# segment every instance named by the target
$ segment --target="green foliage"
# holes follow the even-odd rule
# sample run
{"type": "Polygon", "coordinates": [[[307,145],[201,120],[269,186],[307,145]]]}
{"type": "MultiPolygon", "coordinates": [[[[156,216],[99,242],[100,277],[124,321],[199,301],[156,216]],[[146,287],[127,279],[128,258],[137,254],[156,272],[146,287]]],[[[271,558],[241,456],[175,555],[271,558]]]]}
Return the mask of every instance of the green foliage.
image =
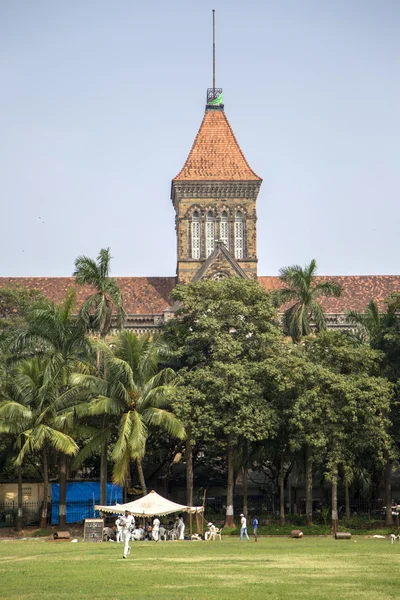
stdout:
{"type": "Polygon", "coordinates": [[[75,464],[77,465],[102,445],[105,436],[109,437],[111,427],[114,423],[117,429],[117,438],[112,452],[113,466],[113,481],[123,485],[129,473],[130,461],[144,457],[149,432],[154,429],[160,429],[175,438],[184,439],[186,434],[182,423],[169,409],[175,390],[175,372],[169,368],[160,369],[160,360],[166,350],[165,345],[158,336],[137,336],[134,332],[122,331],[112,338],[110,346],[101,341],[94,344],[100,359],[97,375],[75,375],[74,380],[76,384],[87,390],[92,397],[91,402],[83,407],[82,413],[91,416],[105,416],[109,423],[101,435],[97,431],[86,445],[75,464]]]}
{"type": "Polygon", "coordinates": [[[280,278],[283,284],[282,288],[276,292],[276,301],[279,306],[285,306],[283,322],[285,332],[292,337],[295,342],[299,342],[302,337],[311,333],[311,319],[317,332],[326,329],[326,320],[321,306],[317,300],[322,297],[340,297],[342,290],[341,286],[333,281],[316,282],[317,265],[314,258],[310,264],[302,268],[298,264],[280,269],[280,278]]]}
{"type": "Polygon", "coordinates": [[[75,270],[73,275],[79,285],[87,285],[97,290],[85,300],[82,305],[79,312],[80,317],[88,330],[98,331],[101,337],[105,337],[109,332],[111,328],[114,309],[117,324],[120,328],[123,324],[126,316],[123,306],[122,295],[115,280],[109,277],[111,259],[110,248],[100,250],[97,261],[85,256],[79,256],[75,262],[75,270]]]}

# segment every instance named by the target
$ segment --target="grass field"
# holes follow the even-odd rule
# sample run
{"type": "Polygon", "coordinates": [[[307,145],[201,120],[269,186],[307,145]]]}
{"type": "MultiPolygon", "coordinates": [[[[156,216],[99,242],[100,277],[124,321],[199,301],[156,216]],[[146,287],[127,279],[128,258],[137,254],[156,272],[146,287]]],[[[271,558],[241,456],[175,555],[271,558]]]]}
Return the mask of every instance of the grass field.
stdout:
{"type": "Polygon", "coordinates": [[[132,552],[127,560],[122,560],[122,545],[114,543],[58,543],[41,540],[0,541],[0,599],[34,600],[73,599],[109,600],[156,599],[160,600],[207,599],[300,599],[305,598],[322,600],[337,599],[400,599],[400,543],[392,545],[385,539],[353,538],[349,541],[310,537],[298,540],[287,538],[260,538],[257,544],[253,541],[240,543],[237,538],[226,538],[219,542],[200,542],[132,543],[132,552]]]}

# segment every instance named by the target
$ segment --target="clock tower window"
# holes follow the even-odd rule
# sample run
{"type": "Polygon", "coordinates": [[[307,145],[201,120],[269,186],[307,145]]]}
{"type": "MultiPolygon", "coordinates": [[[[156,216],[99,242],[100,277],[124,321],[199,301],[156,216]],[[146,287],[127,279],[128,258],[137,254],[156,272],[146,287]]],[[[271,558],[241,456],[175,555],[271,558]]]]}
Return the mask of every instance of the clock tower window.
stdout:
{"type": "Polygon", "coordinates": [[[200,216],[198,211],[194,211],[192,217],[191,238],[192,236],[192,259],[200,259],[200,216]]]}
{"type": "Polygon", "coordinates": [[[243,259],[244,255],[244,235],[243,216],[241,212],[237,210],[235,218],[235,258],[239,259],[243,259]]]}
{"type": "Polygon", "coordinates": [[[224,244],[229,251],[229,230],[228,215],[226,211],[223,211],[221,215],[220,226],[220,239],[224,244]]]}
{"type": "Polygon", "coordinates": [[[206,255],[207,257],[213,252],[214,248],[214,215],[211,210],[207,212],[206,223],[206,255]]]}

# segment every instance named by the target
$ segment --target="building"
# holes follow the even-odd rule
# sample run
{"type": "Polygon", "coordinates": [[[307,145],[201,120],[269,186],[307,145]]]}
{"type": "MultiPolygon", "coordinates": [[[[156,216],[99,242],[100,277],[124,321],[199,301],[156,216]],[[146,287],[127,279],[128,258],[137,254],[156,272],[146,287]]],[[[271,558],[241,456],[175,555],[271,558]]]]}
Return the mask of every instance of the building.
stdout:
{"type": "MultiPolygon", "coordinates": [[[[204,278],[220,279],[229,276],[256,279],[266,291],[280,288],[280,277],[259,275],[257,271],[257,210],[256,203],[262,180],[249,166],[230,125],[221,102],[222,89],[208,89],[205,114],[189,154],[181,170],[172,181],[171,198],[176,216],[177,256],[176,277],[115,277],[121,290],[127,315],[126,327],[141,333],[158,329],[173,315],[170,293],[177,283],[186,283],[204,278]]],[[[320,277],[319,280],[334,280],[344,288],[341,298],[325,298],[321,300],[329,327],[349,327],[345,319],[345,311],[350,310],[363,311],[369,300],[375,300],[382,309],[385,298],[394,291],[400,291],[400,276],[366,276],[320,277]]],[[[70,287],[76,287],[78,303],[83,301],[91,291],[76,285],[72,277],[2,277],[0,281],[0,287],[12,285],[38,289],[55,302],[61,301],[70,287]]]]}

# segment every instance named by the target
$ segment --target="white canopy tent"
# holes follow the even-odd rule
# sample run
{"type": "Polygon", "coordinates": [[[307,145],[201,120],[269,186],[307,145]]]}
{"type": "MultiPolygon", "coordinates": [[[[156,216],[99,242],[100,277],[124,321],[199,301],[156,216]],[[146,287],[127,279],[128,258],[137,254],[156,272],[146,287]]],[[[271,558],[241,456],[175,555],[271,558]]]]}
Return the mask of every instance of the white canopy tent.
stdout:
{"type": "Polygon", "coordinates": [[[154,490],[145,496],[135,501],[124,504],[117,504],[113,506],[109,506],[95,505],[95,509],[106,513],[117,514],[123,514],[126,510],[130,511],[133,515],[138,517],[142,516],[151,517],[156,515],[161,516],[177,512],[185,512],[193,514],[204,512],[204,506],[192,507],[178,504],[167,499],[159,495],[154,490]]]}

